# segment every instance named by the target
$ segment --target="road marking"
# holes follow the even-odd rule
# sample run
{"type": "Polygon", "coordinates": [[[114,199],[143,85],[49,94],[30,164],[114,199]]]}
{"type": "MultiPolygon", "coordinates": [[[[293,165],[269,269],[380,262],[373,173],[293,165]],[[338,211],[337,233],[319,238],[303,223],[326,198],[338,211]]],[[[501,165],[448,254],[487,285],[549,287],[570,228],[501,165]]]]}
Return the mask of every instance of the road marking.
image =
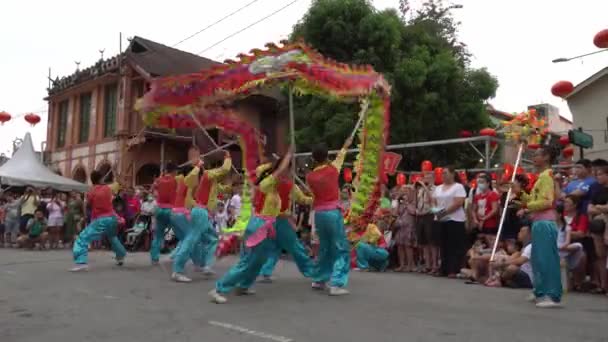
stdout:
{"type": "Polygon", "coordinates": [[[246,328],[228,323],[215,321],[208,321],[209,324],[215,326],[224,328],[230,330],[254,336],[273,341],[280,342],[292,342],[295,340],[283,336],[279,336],[267,333],[257,331],[246,328]]]}

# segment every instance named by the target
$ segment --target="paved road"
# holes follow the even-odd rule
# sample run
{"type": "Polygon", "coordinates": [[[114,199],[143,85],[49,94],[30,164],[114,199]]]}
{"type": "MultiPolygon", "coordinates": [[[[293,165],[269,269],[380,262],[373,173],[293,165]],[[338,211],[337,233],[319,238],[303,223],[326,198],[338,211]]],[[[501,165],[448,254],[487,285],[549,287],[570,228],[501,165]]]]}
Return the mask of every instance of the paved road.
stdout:
{"type": "MultiPolygon", "coordinates": [[[[228,305],[209,304],[206,294],[214,283],[200,276],[191,284],[170,283],[168,265],[149,266],[146,254],[131,255],[125,268],[113,266],[110,254],[103,252],[92,253],[91,272],[76,274],[65,272],[71,265],[69,252],[65,251],[40,252],[0,249],[0,342],[76,341],[163,342],[209,341],[216,342],[249,341],[329,341],[333,342],[410,341],[449,342],[453,341],[508,342],[608,341],[608,297],[569,295],[565,298],[566,309],[543,311],[524,301],[527,292],[467,285],[455,280],[430,278],[422,275],[356,273],[351,278],[351,296],[336,298],[309,290],[309,283],[299,276],[293,264],[283,261],[279,264],[276,283],[257,286],[258,294],[252,297],[231,297],[228,305]]],[[[217,267],[220,272],[224,272],[234,259],[227,258],[220,261],[217,267]]]]}

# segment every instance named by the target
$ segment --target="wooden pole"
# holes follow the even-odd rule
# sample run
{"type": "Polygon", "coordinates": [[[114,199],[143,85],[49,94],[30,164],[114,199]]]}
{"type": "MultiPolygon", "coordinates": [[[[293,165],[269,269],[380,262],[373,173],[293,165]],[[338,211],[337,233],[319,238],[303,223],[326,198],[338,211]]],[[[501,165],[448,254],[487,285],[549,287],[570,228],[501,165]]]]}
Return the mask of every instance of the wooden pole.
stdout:
{"type": "MultiPolygon", "coordinates": [[[[296,144],[295,135],[295,121],[293,103],[293,87],[289,87],[289,115],[290,135],[291,145],[294,149],[291,162],[291,173],[294,179],[297,179],[296,166],[295,148],[296,144]]],[[[295,214],[296,204],[292,199],[292,214],[295,214]]]]}
{"type": "MultiPolygon", "coordinates": [[[[490,261],[494,261],[495,256],[497,247],[499,242],[507,211],[508,207],[508,203],[512,192],[512,184],[508,190],[506,199],[500,220],[496,237],[492,251],[490,261]]],[[[524,146],[524,143],[520,143],[516,160],[511,178],[511,185],[515,180],[517,174],[516,170],[518,169],[520,163],[523,150],[524,146]]]]}

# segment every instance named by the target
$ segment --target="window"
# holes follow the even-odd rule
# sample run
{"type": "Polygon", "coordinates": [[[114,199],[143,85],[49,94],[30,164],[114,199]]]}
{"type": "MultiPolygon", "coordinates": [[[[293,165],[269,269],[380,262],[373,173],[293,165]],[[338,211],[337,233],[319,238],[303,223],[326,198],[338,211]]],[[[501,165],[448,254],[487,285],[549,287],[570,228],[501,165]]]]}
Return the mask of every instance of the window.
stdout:
{"type": "Polygon", "coordinates": [[[59,109],[58,128],[57,143],[57,148],[61,148],[65,147],[66,141],[67,122],[68,116],[69,102],[70,101],[66,100],[59,103],[59,109]]]}
{"type": "Polygon", "coordinates": [[[110,137],[114,135],[116,127],[117,105],[117,93],[118,91],[116,83],[105,87],[104,98],[104,137],[110,137]]]}
{"type": "Polygon", "coordinates": [[[88,142],[89,138],[90,123],[91,101],[91,93],[89,93],[80,95],[80,111],[79,132],[78,143],[84,143],[88,142]]]}

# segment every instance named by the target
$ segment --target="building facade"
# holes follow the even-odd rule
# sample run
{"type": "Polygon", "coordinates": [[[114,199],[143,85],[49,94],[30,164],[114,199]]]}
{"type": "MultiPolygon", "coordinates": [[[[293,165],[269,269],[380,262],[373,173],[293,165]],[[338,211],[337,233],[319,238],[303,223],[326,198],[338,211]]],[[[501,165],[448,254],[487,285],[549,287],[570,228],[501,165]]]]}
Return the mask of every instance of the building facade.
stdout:
{"type": "MultiPolygon", "coordinates": [[[[48,117],[46,162],[65,176],[83,182],[87,182],[91,171],[97,169],[112,176],[112,169],[116,170],[133,185],[149,185],[159,173],[162,161],[173,161],[179,163],[186,161],[188,147],[195,143],[203,152],[213,149],[213,144],[201,130],[180,129],[175,132],[144,128],[140,115],[133,110],[134,102],[147,91],[150,83],[154,78],[193,72],[212,67],[216,62],[139,37],[134,37],[125,52],[118,56],[103,60],[86,69],[77,71],[72,75],[56,80],[48,91],[48,117]]],[[[264,134],[269,143],[268,147],[281,152],[276,137],[285,133],[286,119],[281,119],[280,97],[257,95],[255,99],[245,101],[237,114],[257,128],[264,134]]],[[[219,146],[234,138],[215,130],[207,130],[219,146]]],[[[240,160],[240,147],[233,145],[230,149],[238,168],[240,160]]]]}
{"type": "MultiPolygon", "coordinates": [[[[593,149],[585,150],[585,158],[592,159],[602,158],[608,160],[608,66],[576,86],[571,94],[566,99],[569,107],[572,114],[575,128],[582,128],[585,133],[589,134],[593,137],[594,143],[593,149]]],[[[575,155],[580,158],[579,149],[575,149],[575,155]]]]}

